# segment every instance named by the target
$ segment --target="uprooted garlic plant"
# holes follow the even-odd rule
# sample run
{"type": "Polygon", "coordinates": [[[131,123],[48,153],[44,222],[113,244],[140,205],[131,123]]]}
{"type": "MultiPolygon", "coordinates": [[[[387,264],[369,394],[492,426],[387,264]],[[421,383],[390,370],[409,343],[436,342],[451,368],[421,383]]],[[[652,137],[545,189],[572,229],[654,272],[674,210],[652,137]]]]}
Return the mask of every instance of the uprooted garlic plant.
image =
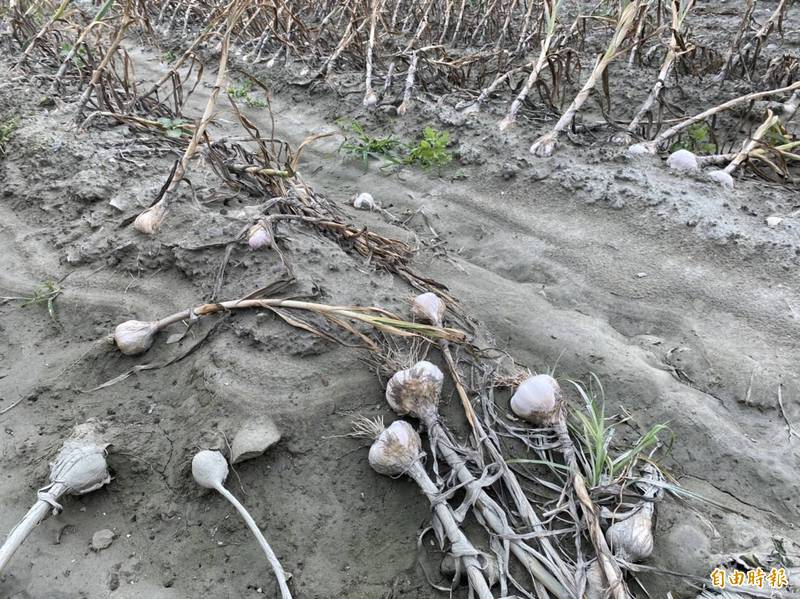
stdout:
{"type": "Polygon", "coordinates": [[[475,593],[479,599],[493,599],[489,563],[486,555],[472,544],[458,524],[461,520],[441,494],[441,490],[429,476],[423,464],[424,453],[419,435],[409,423],[401,420],[394,421],[390,426],[384,427],[382,421],[363,419],[355,422],[356,435],[374,439],[369,451],[368,459],[372,468],[380,474],[393,477],[406,475],[416,482],[431,504],[434,516],[434,530],[441,548],[449,542],[448,553],[456,559],[466,572],[471,592],[475,593]]]}
{"type": "Polygon", "coordinates": [[[43,521],[51,511],[55,514],[63,510],[58,500],[65,495],[83,495],[99,489],[111,481],[106,460],[107,443],[103,442],[99,426],[96,422],[90,421],[75,427],[71,435],[64,443],[50,466],[49,483],[38,491],[36,502],[9,534],[0,550],[0,574],[9,562],[16,551],[39,523],[43,521]]]}
{"type": "Polygon", "coordinates": [[[194,456],[192,463],[192,471],[193,477],[197,484],[204,488],[215,490],[231,503],[245,522],[251,532],[255,537],[276,577],[282,599],[291,599],[292,595],[289,589],[286,574],[268,542],[252,517],[246,509],[224,485],[229,472],[227,461],[220,451],[202,450],[194,456]]]}

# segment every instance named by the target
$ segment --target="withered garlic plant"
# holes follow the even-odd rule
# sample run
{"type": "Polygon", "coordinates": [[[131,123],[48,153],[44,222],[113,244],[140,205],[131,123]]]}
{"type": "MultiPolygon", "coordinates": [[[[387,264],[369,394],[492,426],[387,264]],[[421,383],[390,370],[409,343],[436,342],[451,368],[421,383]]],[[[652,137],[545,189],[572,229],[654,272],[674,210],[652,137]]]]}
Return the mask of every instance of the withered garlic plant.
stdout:
{"type": "MultiPolygon", "coordinates": [[[[386,389],[386,400],[394,412],[401,416],[409,415],[420,420],[426,428],[432,451],[447,463],[474,502],[479,522],[502,542],[502,554],[497,556],[499,563],[503,563],[503,555],[510,550],[532,577],[543,585],[558,599],[567,599],[570,595],[562,583],[534,555],[535,551],[523,541],[509,524],[506,512],[485,490],[485,481],[479,481],[469,469],[464,455],[471,453],[469,449],[458,445],[443,422],[438,410],[444,376],[438,366],[426,361],[419,361],[410,368],[396,372],[388,382],[386,389]]],[[[425,294],[417,298],[413,308],[439,319],[443,316],[444,304],[433,294],[425,294]]],[[[501,581],[506,573],[501,572],[501,581]]]]}
{"type": "Polygon", "coordinates": [[[493,599],[488,580],[490,573],[486,566],[488,561],[483,553],[476,549],[460,528],[452,507],[441,497],[440,490],[428,475],[422,462],[424,454],[420,437],[410,424],[399,419],[385,428],[380,420],[371,421],[366,418],[354,423],[357,435],[374,438],[369,451],[369,462],[372,468],[380,474],[393,477],[406,475],[413,479],[430,501],[437,524],[434,528],[443,547],[445,539],[450,542],[449,553],[465,567],[471,593],[475,593],[479,599],[493,599]]]}
{"type": "Polygon", "coordinates": [[[96,422],[89,422],[76,426],[69,439],[65,441],[55,459],[50,465],[49,483],[38,491],[36,502],[10,533],[0,549],[0,574],[14,554],[37,525],[45,519],[51,510],[55,515],[64,509],[58,502],[60,497],[67,495],[82,495],[97,490],[111,481],[106,461],[106,449],[109,445],[101,441],[96,422]]]}

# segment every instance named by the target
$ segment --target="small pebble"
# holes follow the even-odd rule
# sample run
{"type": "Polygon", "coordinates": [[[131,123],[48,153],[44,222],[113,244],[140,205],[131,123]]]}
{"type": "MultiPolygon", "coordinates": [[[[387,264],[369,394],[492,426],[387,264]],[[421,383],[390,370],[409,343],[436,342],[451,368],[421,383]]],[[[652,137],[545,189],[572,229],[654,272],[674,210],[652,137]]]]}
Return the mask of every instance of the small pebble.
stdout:
{"type": "Polygon", "coordinates": [[[276,425],[270,419],[264,419],[259,421],[245,424],[236,434],[231,445],[231,463],[235,464],[261,455],[270,447],[276,444],[281,439],[281,434],[276,425]]]}
{"type": "Polygon", "coordinates": [[[771,216],[766,218],[766,223],[768,227],[773,228],[774,228],[781,224],[783,220],[783,218],[775,216],[771,216]]]}
{"type": "Polygon", "coordinates": [[[93,534],[90,547],[93,551],[98,552],[111,546],[115,535],[110,529],[105,529],[97,531],[93,534]]]}

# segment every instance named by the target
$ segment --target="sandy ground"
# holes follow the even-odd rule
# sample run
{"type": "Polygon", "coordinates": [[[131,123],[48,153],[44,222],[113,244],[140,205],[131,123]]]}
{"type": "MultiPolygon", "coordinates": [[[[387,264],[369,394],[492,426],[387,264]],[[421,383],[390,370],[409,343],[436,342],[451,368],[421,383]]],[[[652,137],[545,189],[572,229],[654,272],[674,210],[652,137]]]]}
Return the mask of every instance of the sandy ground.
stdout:
{"type": "MultiPolygon", "coordinates": [[[[429,507],[411,482],[378,476],[368,467],[363,442],[345,438],[353,414],[389,416],[380,382],[358,353],[289,328],[265,313],[227,317],[197,350],[176,364],[136,375],[98,392],[89,390],[140,363],[166,361],[211,328],[204,324],[178,346],[159,343],[145,357],[125,358],[101,341],[121,320],[158,318],[209,298],[221,257],[219,248],[192,249],[236,234],[251,200],[219,189],[213,176],[200,168],[191,178],[201,206],[186,191],[162,235],[145,240],[119,222],[155,197],[172,158],[138,153],[136,139],[123,128],[74,130],[71,105],[40,106],[39,93],[1,68],[0,111],[24,117],[1,162],[0,238],[2,295],[25,296],[45,280],[64,278],[54,324],[43,306],[0,305],[0,530],[9,530],[30,505],[47,476],[46,461],[74,424],[93,417],[106,422],[115,481],[89,496],[67,500],[64,513],[41,524],[0,581],[0,596],[20,598],[127,597],[275,597],[273,579],[248,532],[220,497],[199,491],[189,477],[188,462],[199,447],[224,446],[244,422],[269,416],[284,436],[265,456],[238,465],[228,485],[242,498],[273,544],[299,597],[434,597],[418,562],[417,536],[429,517],[429,507]],[[111,547],[96,554],[88,548],[92,533],[107,527],[118,535],[111,547]]],[[[331,130],[343,113],[408,138],[428,121],[452,129],[457,162],[438,173],[404,169],[387,173],[336,153],[341,137],[322,140],[305,152],[300,169],[311,184],[343,209],[351,222],[420,245],[414,267],[446,285],[496,344],[536,371],[554,366],[561,379],[585,379],[594,372],[603,383],[609,411],[630,413],[624,434],[631,437],[657,422],[668,422],[675,439],[664,464],[683,486],[729,508],[667,499],[659,510],[653,566],[704,576],[722,555],[746,551],[798,553],[800,439],[788,435],[787,419],[800,427],[798,358],[800,218],[786,218],[777,229],[766,226],[765,217],[798,209],[797,195],[752,179],[740,180],[735,191],[724,190],[701,177],[675,176],[656,157],[632,159],[599,143],[587,148],[564,147],[554,158],[534,161],[527,152],[531,133],[519,127],[505,138],[489,131],[490,116],[478,115],[456,125],[443,107],[421,105],[401,124],[384,115],[367,116],[325,93],[280,87],[273,97],[278,136],[296,144],[309,134],[331,130]],[[353,193],[369,190],[397,218],[417,214],[402,228],[380,214],[355,211],[348,203],[353,193]]],[[[375,305],[407,314],[411,288],[303,226],[284,225],[278,233],[304,290],[317,286],[322,302],[375,305]]],[[[234,298],[278,275],[276,254],[235,249],[221,295],[234,298]]],[[[653,596],[690,596],[680,579],[647,573],[641,577],[653,596]]],[[[457,401],[448,389],[446,412],[453,424],[460,422],[457,401]]],[[[223,109],[213,134],[225,135],[231,114],[223,109]]],[[[247,110],[248,117],[268,131],[266,111],[247,110]]],[[[145,76],[156,60],[144,52],[136,68],[145,76]]],[[[432,573],[439,566],[429,551],[421,557],[432,573]]],[[[207,90],[200,89],[192,104],[202,106],[207,90]]]]}

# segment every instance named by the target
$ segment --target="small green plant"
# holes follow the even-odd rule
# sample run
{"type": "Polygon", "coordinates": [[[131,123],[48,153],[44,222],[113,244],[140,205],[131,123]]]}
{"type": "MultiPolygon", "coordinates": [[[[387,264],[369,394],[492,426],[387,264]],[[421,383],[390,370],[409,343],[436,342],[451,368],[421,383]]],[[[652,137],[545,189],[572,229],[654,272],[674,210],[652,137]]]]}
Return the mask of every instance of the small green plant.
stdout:
{"type": "Polygon", "coordinates": [[[710,154],[715,152],[716,148],[715,144],[711,140],[711,131],[709,125],[703,122],[692,125],[687,129],[686,134],[681,140],[673,144],[670,148],[671,153],[683,148],[696,154],[710,154]]]}
{"type": "Polygon", "coordinates": [[[161,58],[162,62],[166,64],[172,64],[176,59],[176,55],[172,50],[168,50],[163,52],[161,58]]]}
{"type": "MultiPolygon", "coordinates": [[[[72,59],[78,67],[85,67],[87,63],[85,59],[86,53],[85,47],[82,44],[75,52],[72,59]]],[[[74,46],[72,44],[64,42],[59,46],[59,55],[63,58],[67,58],[73,50],[74,46]]]]}
{"type": "Polygon", "coordinates": [[[174,119],[167,117],[162,117],[156,120],[162,127],[167,137],[174,138],[180,138],[184,136],[191,136],[191,130],[186,126],[192,124],[188,120],[180,118],[174,119]]]}
{"type": "Polygon", "coordinates": [[[776,123],[766,131],[763,137],[763,142],[770,147],[781,146],[792,141],[784,127],[780,123],[776,123]]]}
{"type": "Polygon", "coordinates": [[[6,154],[5,149],[7,144],[10,140],[14,131],[15,131],[18,125],[18,119],[15,117],[11,117],[4,121],[0,121],[0,158],[4,158],[6,154]]]}
{"type": "Polygon", "coordinates": [[[354,135],[350,136],[346,135],[344,140],[340,146],[339,151],[343,151],[347,154],[360,158],[364,163],[365,171],[368,167],[370,158],[382,159],[396,165],[403,161],[397,152],[403,148],[401,142],[391,137],[373,137],[367,134],[362,125],[355,120],[346,127],[354,135]]]}
{"type": "Polygon", "coordinates": [[[572,415],[576,421],[571,428],[577,441],[576,446],[579,461],[584,472],[587,483],[590,487],[617,482],[619,478],[624,476],[632,464],[649,449],[656,447],[660,443],[658,435],[669,428],[664,424],[654,425],[631,446],[615,454],[610,448],[616,429],[617,424],[609,422],[605,415],[604,390],[595,376],[593,380],[600,391],[594,391],[595,384],[585,387],[579,383],[572,382],[586,405],[584,411],[575,410],[572,415]]]}
{"type": "Polygon", "coordinates": [[[410,147],[405,160],[405,164],[412,164],[422,166],[423,168],[440,167],[449,163],[452,159],[452,155],[446,148],[449,142],[449,133],[445,131],[439,131],[429,126],[423,129],[422,134],[422,139],[414,146],[410,147]]]}
{"type": "Polygon", "coordinates": [[[260,98],[251,95],[252,89],[252,84],[250,81],[246,81],[238,86],[232,86],[227,89],[228,94],[235,99],[242,100],[249,108],[264,108],[268,106],[267,102],[260,98]]]}
{"type": "Polygon", "coordinates": [[[2,297],[1,299],[7,301],[11,300],[24,302],[20,306],[24,308],[33,305],[46,305],[48,313],[53,321],[58,324],[57,314],[55,308],[55,300],[63,291],[58,281],[48,280],[37,287],[30,296],[22,296],[2,297]]]}

